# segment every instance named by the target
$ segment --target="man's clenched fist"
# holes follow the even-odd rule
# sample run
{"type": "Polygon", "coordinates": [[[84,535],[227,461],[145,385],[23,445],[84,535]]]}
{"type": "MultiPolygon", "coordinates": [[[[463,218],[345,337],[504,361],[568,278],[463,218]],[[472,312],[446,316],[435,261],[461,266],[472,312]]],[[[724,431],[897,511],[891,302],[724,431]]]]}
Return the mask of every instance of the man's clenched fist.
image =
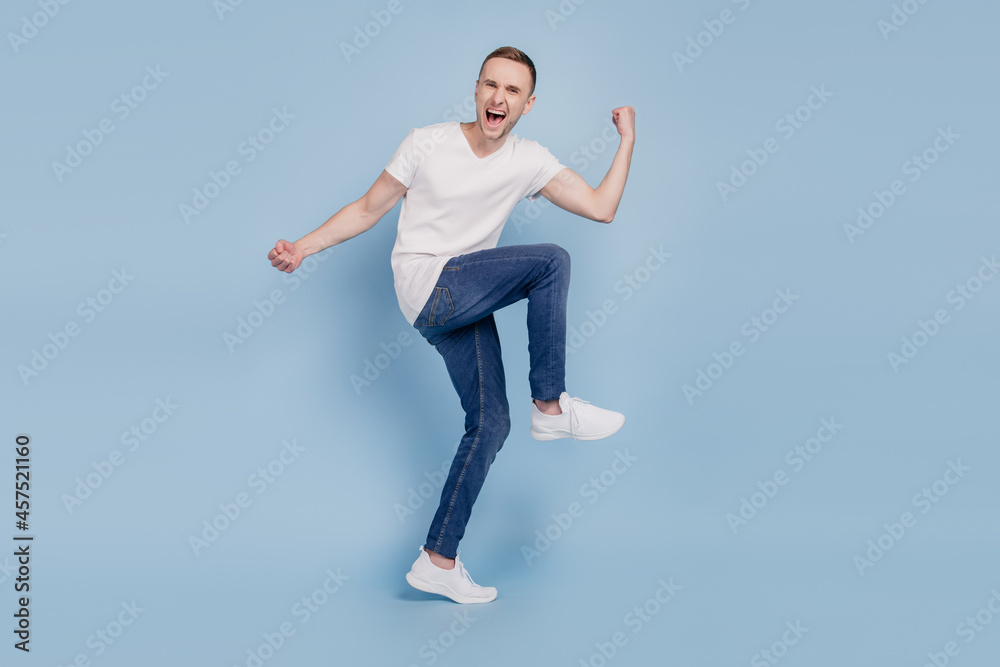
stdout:
{"type": "Polygon", "coordinates": [[[626,106],[617,108],[613,110],[613,121],[621,136],[627,139],[635,139],[634,131],[635,113],[634,108],[630,106],[626,106]]]}
{"type": "Polygon", "coordinates": [[[293,243],[283,240],[279,240],[273,249],[268,253],[268,257],[271,261],[272,266],[288,273],[290,273],[297,269],[305,257],[304,253],[293,243]]]}

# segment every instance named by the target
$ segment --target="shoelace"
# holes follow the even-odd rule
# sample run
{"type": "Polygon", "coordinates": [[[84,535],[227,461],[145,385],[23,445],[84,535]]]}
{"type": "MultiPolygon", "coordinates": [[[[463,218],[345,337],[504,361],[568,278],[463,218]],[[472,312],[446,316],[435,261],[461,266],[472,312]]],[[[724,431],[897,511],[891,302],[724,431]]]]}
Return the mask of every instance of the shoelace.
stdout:
{"type": "Polygon", "coordinates": [[[475,582],[472,580],[471,576],[464,567],[458,556],[460,555],[456,552],[456,565],[460,570],[461,576],[469,582],[472,586],[476,586],[475,582]]]}
{"type": "Polygon", "coordinates": [[[576,439],[576,429],[579,425],[580,419],[576,409],[579,404],[590,404],[590,402],[576,397],[569,397],[570,429],[573,440],[576,439]]]}

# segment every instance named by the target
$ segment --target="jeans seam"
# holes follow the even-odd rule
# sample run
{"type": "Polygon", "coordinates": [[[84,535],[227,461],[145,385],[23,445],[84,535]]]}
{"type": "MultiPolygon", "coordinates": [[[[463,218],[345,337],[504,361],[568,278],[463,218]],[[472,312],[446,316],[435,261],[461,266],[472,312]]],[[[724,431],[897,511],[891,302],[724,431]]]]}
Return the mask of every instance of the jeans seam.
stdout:
{"type": "MultiPolygon", "coordinates": [[[[536,256],[524,254],[525,255],[519,255],[515,258],[492,258],[494,257],[480,258],[468,261],[465,263],[486,262],[509,262],[513,259],[543,259],[550,263],[554,260],[551,256],[543,255],[536,256]]],[[[457,270],[461,267],[444,267],[447,268],[451,268],[457,270]]]]}
{"type": "Polygon", "coordinates": [[[428,326],[434,326],[434,313],[438,299],[440,295],[440,287],[435,287],[434,299],[431,306],[430,310],[428,314],[428,326]]]}
{"type": "Polygon", "coordinates": [[[479,389],[480,408],[479,413],[479,423],[476,430],[476,434],[460,474],[456,482],[455,489],[450,500],[448,510],[443,520],[435,550],[436,552],[443,541],[446,529],[451,513],[456,502],[458,493],[465,476],[466,471],[478,445],[482,432],[485,415],[484,402],[484,389],[482,365],[482,357],[479,333],[479,321],[475,325],[475,336],[479,389]]]}
{"type": "MultiPolygon", "coordinates": [[[[553,368],[554,358],[554,354],[548,354],[549,362],[548,367],[546,370],[546,386],[550,392],[551,391],[552,381],[554,374],[553,368]]],[[[550,332],[554,329],[555,323],[554,308],[549,308],[549,318],[548,329],[550,332]]],[[[549,263],[551,264],[553,260],[550,258],[549,263]]],[[[562,345],[566,345],[564,341],[562,345]]]]}
{"type": "Polygon", "coordinates": [[[443,321],[435,326],[444,326],[447,322],[454,310],[454,303],[450,295],[450,290],[446,287],[440,287],[439,290],[446,296],[449,306],[449,311],[445,316],[443,321]]]}

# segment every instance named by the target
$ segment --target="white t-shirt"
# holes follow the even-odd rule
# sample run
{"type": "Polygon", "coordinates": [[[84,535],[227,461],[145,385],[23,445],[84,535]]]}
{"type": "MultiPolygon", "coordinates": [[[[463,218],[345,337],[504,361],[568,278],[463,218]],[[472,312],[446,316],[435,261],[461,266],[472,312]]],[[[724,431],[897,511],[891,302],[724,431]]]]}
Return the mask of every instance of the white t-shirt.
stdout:
{"type": "Polygon", "coordinates": [[[565,167],[542,145],[510,133],[502,147],[485,158],[478,158],[473,152],[457,120],[410,130],[384,169],[408,188],[402,202],[396,241],[390,257],[399,307],[409,323],[413,324],[433,290],[443,267],[454,256],[495,247],[508,217],[517,203],[524,198],[534,201],[540,197],[540,190],[565,167]]]}

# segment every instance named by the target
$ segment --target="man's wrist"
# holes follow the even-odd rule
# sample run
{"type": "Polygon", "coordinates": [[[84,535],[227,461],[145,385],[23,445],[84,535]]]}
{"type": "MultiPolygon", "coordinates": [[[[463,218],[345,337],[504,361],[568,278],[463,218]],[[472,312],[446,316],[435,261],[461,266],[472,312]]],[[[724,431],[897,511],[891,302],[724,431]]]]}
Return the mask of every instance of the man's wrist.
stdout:
{"type": "Polygon", "coordinates": [[[299,251],[301,251],[304,257],[312,255],[323,249],[316,246],[316,240],[311,240],[308,235],[293,243],[299,251]]]}

